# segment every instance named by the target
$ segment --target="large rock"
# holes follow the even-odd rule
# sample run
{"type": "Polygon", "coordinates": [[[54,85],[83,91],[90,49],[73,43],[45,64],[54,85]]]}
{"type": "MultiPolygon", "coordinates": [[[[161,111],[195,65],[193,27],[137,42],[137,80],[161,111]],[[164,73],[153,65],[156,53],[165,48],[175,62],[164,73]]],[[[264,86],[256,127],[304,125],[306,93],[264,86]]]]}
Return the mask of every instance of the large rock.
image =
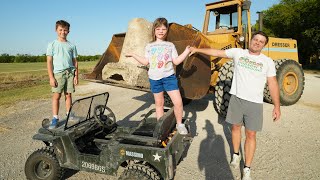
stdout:
{"type": "Polygon", "coordinates": [[[142,65],[133,58],[129,58],[125,57],[125,54],[131,52],[144,57],[145,52],[145,47],[152,39],[152,23],[145,20],[141,18],[135,18],[129,22],[128,30],[125,37],[122,49],[120,56],[119,62],[115,63],[110,63],[106,64],[102,71],[102,80],[116,79],[120,82],[119,83],[131,86],[148,88],[149,84],[147,72],[147,68],[143,68],[142,65]],[[122,78],[124,82],[119,81],[122,78]]]}

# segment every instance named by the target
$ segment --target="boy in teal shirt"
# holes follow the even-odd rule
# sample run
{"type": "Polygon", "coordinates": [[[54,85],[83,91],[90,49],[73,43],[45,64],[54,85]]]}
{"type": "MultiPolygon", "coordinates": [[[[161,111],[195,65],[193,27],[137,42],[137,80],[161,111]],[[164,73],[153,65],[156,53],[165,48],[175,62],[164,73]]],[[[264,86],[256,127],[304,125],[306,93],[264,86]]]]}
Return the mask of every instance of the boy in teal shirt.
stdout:
{"type": "Polygon", "coordinates": [[[58,38],[49,44],[47,50],[47,68],[53,95],[52,98],[52,108],[53,118],[49,127],[49,129],[53,129],[57,127],[59,119],[58,115],[59,111],[59,103],[62,92],[64,92],[65,98],[66,110],[68,115],[71,106],[72,98],[71,94],[75,92],[74,86],[78,84],[78,63],[76,59],[77,53],[76,46],[71,43],[67,40],[67,35],[69,34],[70,24],[64,20],[60,20],[56,22],[56,30],[58,38]]]}

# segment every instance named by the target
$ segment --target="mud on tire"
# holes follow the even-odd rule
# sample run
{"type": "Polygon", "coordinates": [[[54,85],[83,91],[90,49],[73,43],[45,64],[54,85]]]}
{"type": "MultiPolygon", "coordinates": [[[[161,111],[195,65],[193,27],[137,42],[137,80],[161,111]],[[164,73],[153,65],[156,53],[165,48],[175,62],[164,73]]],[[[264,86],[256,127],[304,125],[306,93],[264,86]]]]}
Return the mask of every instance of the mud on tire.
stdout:
{"type": "Polygon", "coordinates": [[[217,82],[214,93],[215,94],[214,103],[214,107],[217,113],[222,116],[225,117],[226,117],[227,112],[230,98],[231,96],[229,93],[231,87],[233,75],[233,71],[234,65],[233,61],[229,61],[224,64],[223,65],[219,70],[217,82]]]}
{"type": "MultiPolygon", "coordinates": [[[[282,60],[278,60],[274,61],[277,72],[277,80],[279,85],[280,91],[280,101],[281,105],[285,105],[286,106],[294,104],[300,99],[304,89],[304,80],[305,80],[303,71],[300,65],[296,61],[288,59],[280,59],[282,60]]],[[[264,100],[269,103],[272,103],[272,101],[270,93],[267,85],[266,84],[264,91],[264,100]]]]}
{"type": "Polygon", "coordinates": [[[53,149],[54,148],[46,147],[45,148],[39,149],[31,154],[28,158],[25,165],[25,174],[27,179],[30,180],[58,180],[62,178],[64,171],[64,169],[60,166],[53,149]]]}
{"type": "Polygon", "coordinates": [[[119,178],[119,180],[158,180],[162,179],[160,175],[151,167],[146,164],[132,164],[134,165],[129,165],[119,178]]]}

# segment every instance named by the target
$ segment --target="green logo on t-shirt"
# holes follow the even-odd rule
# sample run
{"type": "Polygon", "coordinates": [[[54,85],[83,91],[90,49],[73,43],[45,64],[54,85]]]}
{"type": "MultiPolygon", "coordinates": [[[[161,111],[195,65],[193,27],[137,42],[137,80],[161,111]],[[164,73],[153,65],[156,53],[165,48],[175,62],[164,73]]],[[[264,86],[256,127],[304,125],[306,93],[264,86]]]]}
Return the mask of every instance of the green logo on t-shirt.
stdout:
{"type": "Polygon", "coordinates": [[[258,72],[262,72],[263,64],[260,62],[256,62],[251,60],[247,57],[240,57],[239,60],[239,65],[240,67],[244,67],[244,68],[258,72]]]}

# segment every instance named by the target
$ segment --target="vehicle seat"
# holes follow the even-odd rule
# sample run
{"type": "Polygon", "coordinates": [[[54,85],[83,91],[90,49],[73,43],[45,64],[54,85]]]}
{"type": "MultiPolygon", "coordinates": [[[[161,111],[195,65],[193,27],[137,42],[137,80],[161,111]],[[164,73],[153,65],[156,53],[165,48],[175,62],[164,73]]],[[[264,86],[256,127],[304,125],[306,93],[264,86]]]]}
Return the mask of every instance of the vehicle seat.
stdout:
{"type": "Polygon", "coordinates": [[[146,117],[132,134],[135,135],[152,137],[162,141],[165,140],[172,131],[175,126],[176,122],[175,116],[174,113],[173,108],[169,109],[164,110],[166,111],[164,115],[157,121],[156,118],[150,118],[146,116],[146,117]]]}

